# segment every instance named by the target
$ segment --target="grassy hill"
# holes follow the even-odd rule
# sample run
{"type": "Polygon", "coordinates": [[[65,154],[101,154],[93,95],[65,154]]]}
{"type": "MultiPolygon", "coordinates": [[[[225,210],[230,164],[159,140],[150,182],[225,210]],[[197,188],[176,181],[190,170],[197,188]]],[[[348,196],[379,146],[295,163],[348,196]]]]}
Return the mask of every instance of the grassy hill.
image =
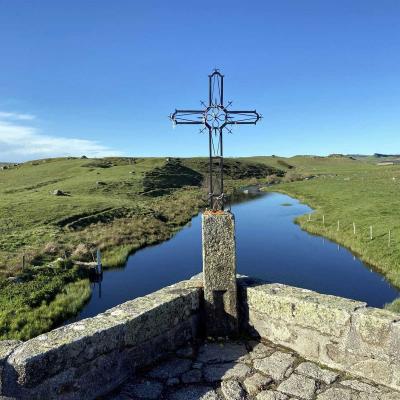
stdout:
{"type": "MultiPolygon", "coordinates": [[[[105,267],[111,267],[123,264],[130,253],[142,247],[168,239],[205,205],[206,194],[203,188],[207,159],[123,158],[89,159],[83,158],[63,158],[32,161],[0,170],[0,301],[0,338],[19,338],[26,339],[50,328],[80,309],[90,295],[89,283],[86,278],[85,270],[73,265],[73,261],[92,261],[97,248],[101,248],[105,267]],[[24,256],[25,268],[21,269],[24,256]]],[[[283,175],[282,171],[254,161],[226,160],[227,189],[274,174],[283,175]]]]}
{"type": "MultiPolygon", "coordinates": [[[[130,253],[140,248],[169,238],[206,204],[205,177],[208,159],[202,158],[178,159],[152,158],[118,158],[92,159],[64,158],[32,161],[0,171],[0,316],[0,338],[28,338],[47,330],[79,310],[90,296],[90,289],[85,270],[73,264],[73,261],[91,261],[96,248],[101,248],[106,267],[120,266],[130,253]],[[22,272],[22,256],[25,256],[26,266],[22,272]]],[[[346,246],[382,273],[391,282],[400,288],[400,234],[399,217],[400,165],[377,166],[377,156],[360,157],[337,155],[326,157],[311,156],[281,157],[249,157],[225,160],[226,187],[229,192],[238,186],[250,183],[275,183],[266,189],[285,192],[306,202],[315,209],[310,221],[307,216],[299,217],[297,221],[307,231],[325,236],[346,246]],[[373,226],[373,240],[370,239],[370,226],[373,226]],[[353,231],[353,221],[356,225],[356,235],[353,231]],[[389,229],[391,234],[390,246],[388,238],[389,229]]]]}

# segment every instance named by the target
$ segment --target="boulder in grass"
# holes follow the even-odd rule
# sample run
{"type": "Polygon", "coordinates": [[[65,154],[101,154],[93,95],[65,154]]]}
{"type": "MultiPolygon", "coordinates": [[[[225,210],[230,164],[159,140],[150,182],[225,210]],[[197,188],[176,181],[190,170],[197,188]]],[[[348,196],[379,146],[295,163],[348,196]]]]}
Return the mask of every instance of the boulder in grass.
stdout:
{"type": "Polygon", "coordinates": [[[70,196],[67,193],[59,189],[54,190],[52,193],[54,196],[70,196]]]}

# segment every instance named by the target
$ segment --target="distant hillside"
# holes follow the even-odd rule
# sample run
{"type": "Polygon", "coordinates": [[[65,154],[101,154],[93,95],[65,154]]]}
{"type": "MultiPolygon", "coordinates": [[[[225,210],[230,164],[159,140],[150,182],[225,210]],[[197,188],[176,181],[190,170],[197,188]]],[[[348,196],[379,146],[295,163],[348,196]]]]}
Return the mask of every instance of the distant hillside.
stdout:
{"type": "MultiPolygon", "coordinates": [[[[96,159],[69,157],[63,158],[35,160],[0,170],[0,233],[0,275],[11,275],[20,270],[22,255],[26,255],[27,262],[39,265],[60,256],[76,254],[77,258],[92,260],[90,248],[102,247],[106,264],[117,265],[124,261],[128,252],[144,245],[144,233],[136,225],[146,226],[152,225],[149,241],[164,240],[169,234],[170,230],[186,222],[204,203],[204,190],[199,190],[208,171],[208,158],[106,158],[96,159]],[[86,245],[86,249],[78,248],[81,243],[86,245]]],[[[270,167],[267,163],[241,159],[226,159],[224,166],[226,181],[264,178],[272,174],[284,176],[283,168],[270,167]]]]}
{"type": "Polygon", "coordinates": [[[400,158],[400,155],[399,154],[395,155],[397,154],[391,154],[393,155],[388,154],[374,153],[374,157],[381,158],[400,158]]]}

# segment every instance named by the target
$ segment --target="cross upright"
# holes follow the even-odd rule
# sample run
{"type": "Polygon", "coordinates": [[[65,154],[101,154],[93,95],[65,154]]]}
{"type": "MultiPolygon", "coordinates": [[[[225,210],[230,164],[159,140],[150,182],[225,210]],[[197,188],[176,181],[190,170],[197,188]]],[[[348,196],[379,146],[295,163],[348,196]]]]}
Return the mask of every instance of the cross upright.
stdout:
{"type": "Polygon", "coordinates": [[[261,119],[261,115],[255,110],[229,110],[230,102],[224,106],[224,77],[217,68],[209,76],[209,94],[208,105],[202,102],[204,109],[200,110],[188,109],[177,109],[169,116],[174,125],[184,124],[193,125],[205,125],[200,131],[208,130],[209,136],[209,193],[208,195],[210,208],[215,211],[224,209],[225,197],[224,191],[223,170],[224,166],[223,159],[223,132],[225,128],[231,134],[230,125],[255,124],[261,119]]]}

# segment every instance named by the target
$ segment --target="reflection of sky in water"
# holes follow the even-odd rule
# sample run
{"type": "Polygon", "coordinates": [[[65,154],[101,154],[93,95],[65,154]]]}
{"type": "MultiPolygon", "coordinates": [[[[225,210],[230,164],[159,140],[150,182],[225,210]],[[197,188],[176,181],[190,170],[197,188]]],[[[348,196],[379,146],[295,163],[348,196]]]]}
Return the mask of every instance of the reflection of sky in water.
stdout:
{"type": "MultiPolygon", "coordinates": [[[[390,286],[380,275],[372,271],[345,249],[323,238],[309,235],[292,222],[295,217],[310,211],[308,207],[283,194],[268,194],[251,201],[231,206],[236,220],[237,254],[238,273],[261,278],[268,281],[284,283],[317,291],[365,301],[372,306],[380,307],[398,297],[398,291],[390,286]],[[281,206],[288,202],[293,206],[281,206]]],[[[78,318],[87,318],[123,302],[146,294],[165,286],[190,277],[201,271],[201,216],[196,216],[191,223],[167,242],[138,251],[129,258],[125,268],[105,271],[99,299],[97,286],[91,299],[78,318]]]]}

